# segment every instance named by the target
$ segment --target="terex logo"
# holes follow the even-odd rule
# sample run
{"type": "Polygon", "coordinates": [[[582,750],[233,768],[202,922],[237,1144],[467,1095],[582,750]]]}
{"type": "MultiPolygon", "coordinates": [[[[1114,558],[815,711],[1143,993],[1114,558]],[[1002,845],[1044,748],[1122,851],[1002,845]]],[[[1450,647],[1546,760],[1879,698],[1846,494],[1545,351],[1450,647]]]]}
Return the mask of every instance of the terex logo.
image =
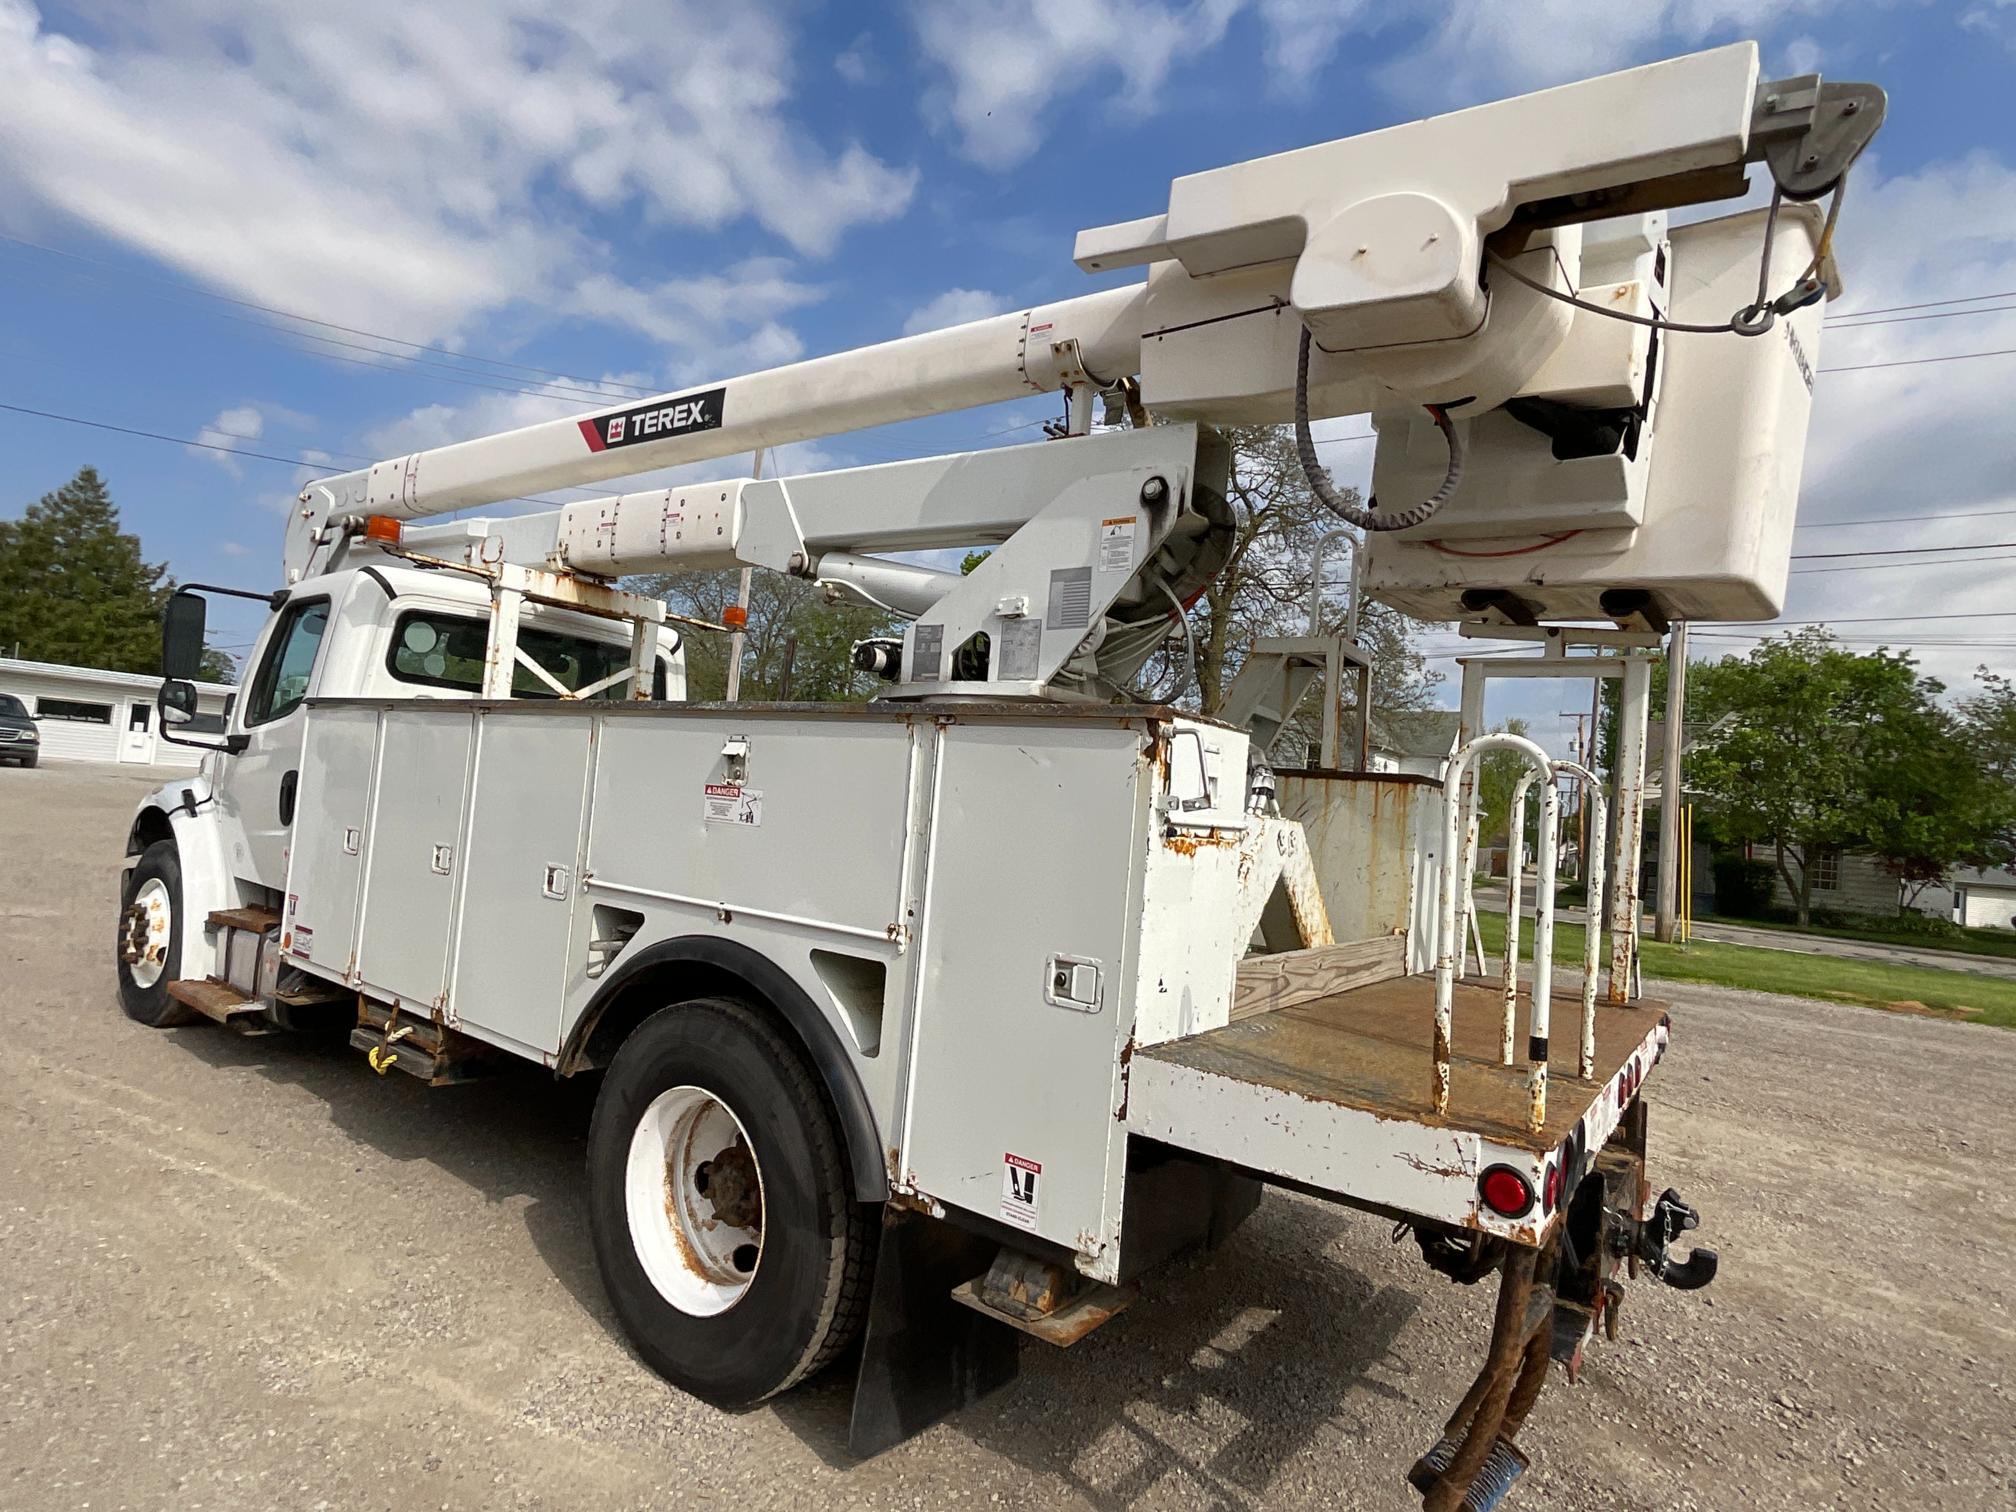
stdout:
{"type": "Polygon", "coordinates": [[[655,400],[622,412],[580,420],[579,427],[592,452],[658,440],[689,433],[719,428],[723,422],[725,388],[719,388],[666,400],[655,400]]]}

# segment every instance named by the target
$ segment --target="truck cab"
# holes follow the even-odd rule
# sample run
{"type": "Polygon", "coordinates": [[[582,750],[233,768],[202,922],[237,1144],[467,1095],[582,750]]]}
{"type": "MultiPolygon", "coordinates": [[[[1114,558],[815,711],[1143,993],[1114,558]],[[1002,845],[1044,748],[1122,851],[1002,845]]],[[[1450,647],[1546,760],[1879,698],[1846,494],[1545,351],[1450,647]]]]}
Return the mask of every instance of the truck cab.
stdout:
{"type": "MultiPolygon", "coordinates": [[[[214,909],[277,908],[284,896],[309,699],[338,697],[468,700],[482,693],[493,599],[488,583],[450,570],[415,566],[380,551],[353,551],[340,569],[309,577],[271,596],[272,612],[253,646],[221,740],[200,740],[210,750],[194,778],[178,779],[148,794],[140,804],[128,839],[127,855],[137,857],[171,837],[179,854],[178,900],[153,930],[164,959],[171,936],[178,965],[210,960],[205,919],[214,909]]],[[[629,665],[630,625],[545,604],[523,608],[511,697],[558,700],[586,687],[589,700],[629,698],[629,680],[607,681],[629,665]]],[[[685,662],[679,635],[667,627],[648,627],[653,637],[649,694],[655,699],[685,699],[685,662]]],[[[161,714],[164,739],[175,736],[176,683],[164,685],[161,714]]],[[[178,971],[162,970],[157,982],[173,980],[178,971]]],[[[196,615],[195,644],[201,645],[200,614],[196,615]]]]}

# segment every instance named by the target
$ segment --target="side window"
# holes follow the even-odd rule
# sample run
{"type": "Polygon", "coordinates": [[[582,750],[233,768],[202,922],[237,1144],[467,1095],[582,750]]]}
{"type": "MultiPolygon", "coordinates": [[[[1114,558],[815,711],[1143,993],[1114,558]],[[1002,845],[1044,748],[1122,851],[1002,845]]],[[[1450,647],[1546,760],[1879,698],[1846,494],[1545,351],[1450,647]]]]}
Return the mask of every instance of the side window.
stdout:
{"type": "MultiPolygon", "coordinates": [[[[476,694],[482,688],[489,626],[482,620],[430,610],[411,610],[396,621],[386,667],[400,681],[476,694]]],[[[554,682],[550,683],[522,663],[514,669],[512,698],[558,698],[553,683],[571,693],[600,684],[628,668],[628,645],[602,642],[525,625],[519,632],[519,649],[538,664],[554,682]]],[[[628,696],[627,681],[620,680],[585,696],[595,699],[619,701],[628,696]]],[[[662,659],[654,676],[663,679],[662,659]]]]}
{"type": "Polygon", "coordinates": [[[277,720],[292,712],[307,696],[310,680],[327,626],[330,600],[321,598],[287,606],[252,685],[245,712],[245,723],[248,728],[277,720]]]}

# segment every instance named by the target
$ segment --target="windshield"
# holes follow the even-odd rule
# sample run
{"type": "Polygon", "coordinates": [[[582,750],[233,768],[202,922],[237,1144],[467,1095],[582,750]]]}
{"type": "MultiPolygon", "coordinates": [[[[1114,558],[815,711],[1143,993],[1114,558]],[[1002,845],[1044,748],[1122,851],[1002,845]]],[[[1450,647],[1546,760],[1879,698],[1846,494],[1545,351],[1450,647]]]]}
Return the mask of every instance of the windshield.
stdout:
{"type": "MultiPolygon", "coordinates": [[[[399,680],[469,692],[481,691],[487,643],[486,622],[429,610],[415,610],[402,615],[396,624],[387,667],[399,680]]],[[[520,628],[519,648],[570,694],[592,686],[629,667],[629,647],[528,627],[520,628]]],[[[512,697],[553,699],[560,696],[550,684],[522,664],[515,669],[512,697]]],[[[597,699],[620,700],[628,697],[628,684],[620,680],[588,696],[597,699]]]]}
{"type": "Polygon", "coordinates": [[[28,711],[17,697],[7,694],[0,694],[0,716],[10,716],[24,718],[28,717],[28,711]]]}

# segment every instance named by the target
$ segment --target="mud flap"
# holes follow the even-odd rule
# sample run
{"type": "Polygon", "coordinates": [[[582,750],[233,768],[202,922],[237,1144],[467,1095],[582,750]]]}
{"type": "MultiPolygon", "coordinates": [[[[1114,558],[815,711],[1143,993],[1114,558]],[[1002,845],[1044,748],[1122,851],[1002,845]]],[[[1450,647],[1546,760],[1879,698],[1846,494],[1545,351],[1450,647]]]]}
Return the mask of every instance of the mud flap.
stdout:
{"type": "Polygon", "coordinates": [[[986,1273],[999,1245],[946,1223],[888,1205],[884,1215],[850,1423],[849,1450],[864,1459],[892,1447],[1012,1380],[1017,1374],[1020,1336],[1013,1330],[951,1300],[952,1288],[986,1273]]]}

